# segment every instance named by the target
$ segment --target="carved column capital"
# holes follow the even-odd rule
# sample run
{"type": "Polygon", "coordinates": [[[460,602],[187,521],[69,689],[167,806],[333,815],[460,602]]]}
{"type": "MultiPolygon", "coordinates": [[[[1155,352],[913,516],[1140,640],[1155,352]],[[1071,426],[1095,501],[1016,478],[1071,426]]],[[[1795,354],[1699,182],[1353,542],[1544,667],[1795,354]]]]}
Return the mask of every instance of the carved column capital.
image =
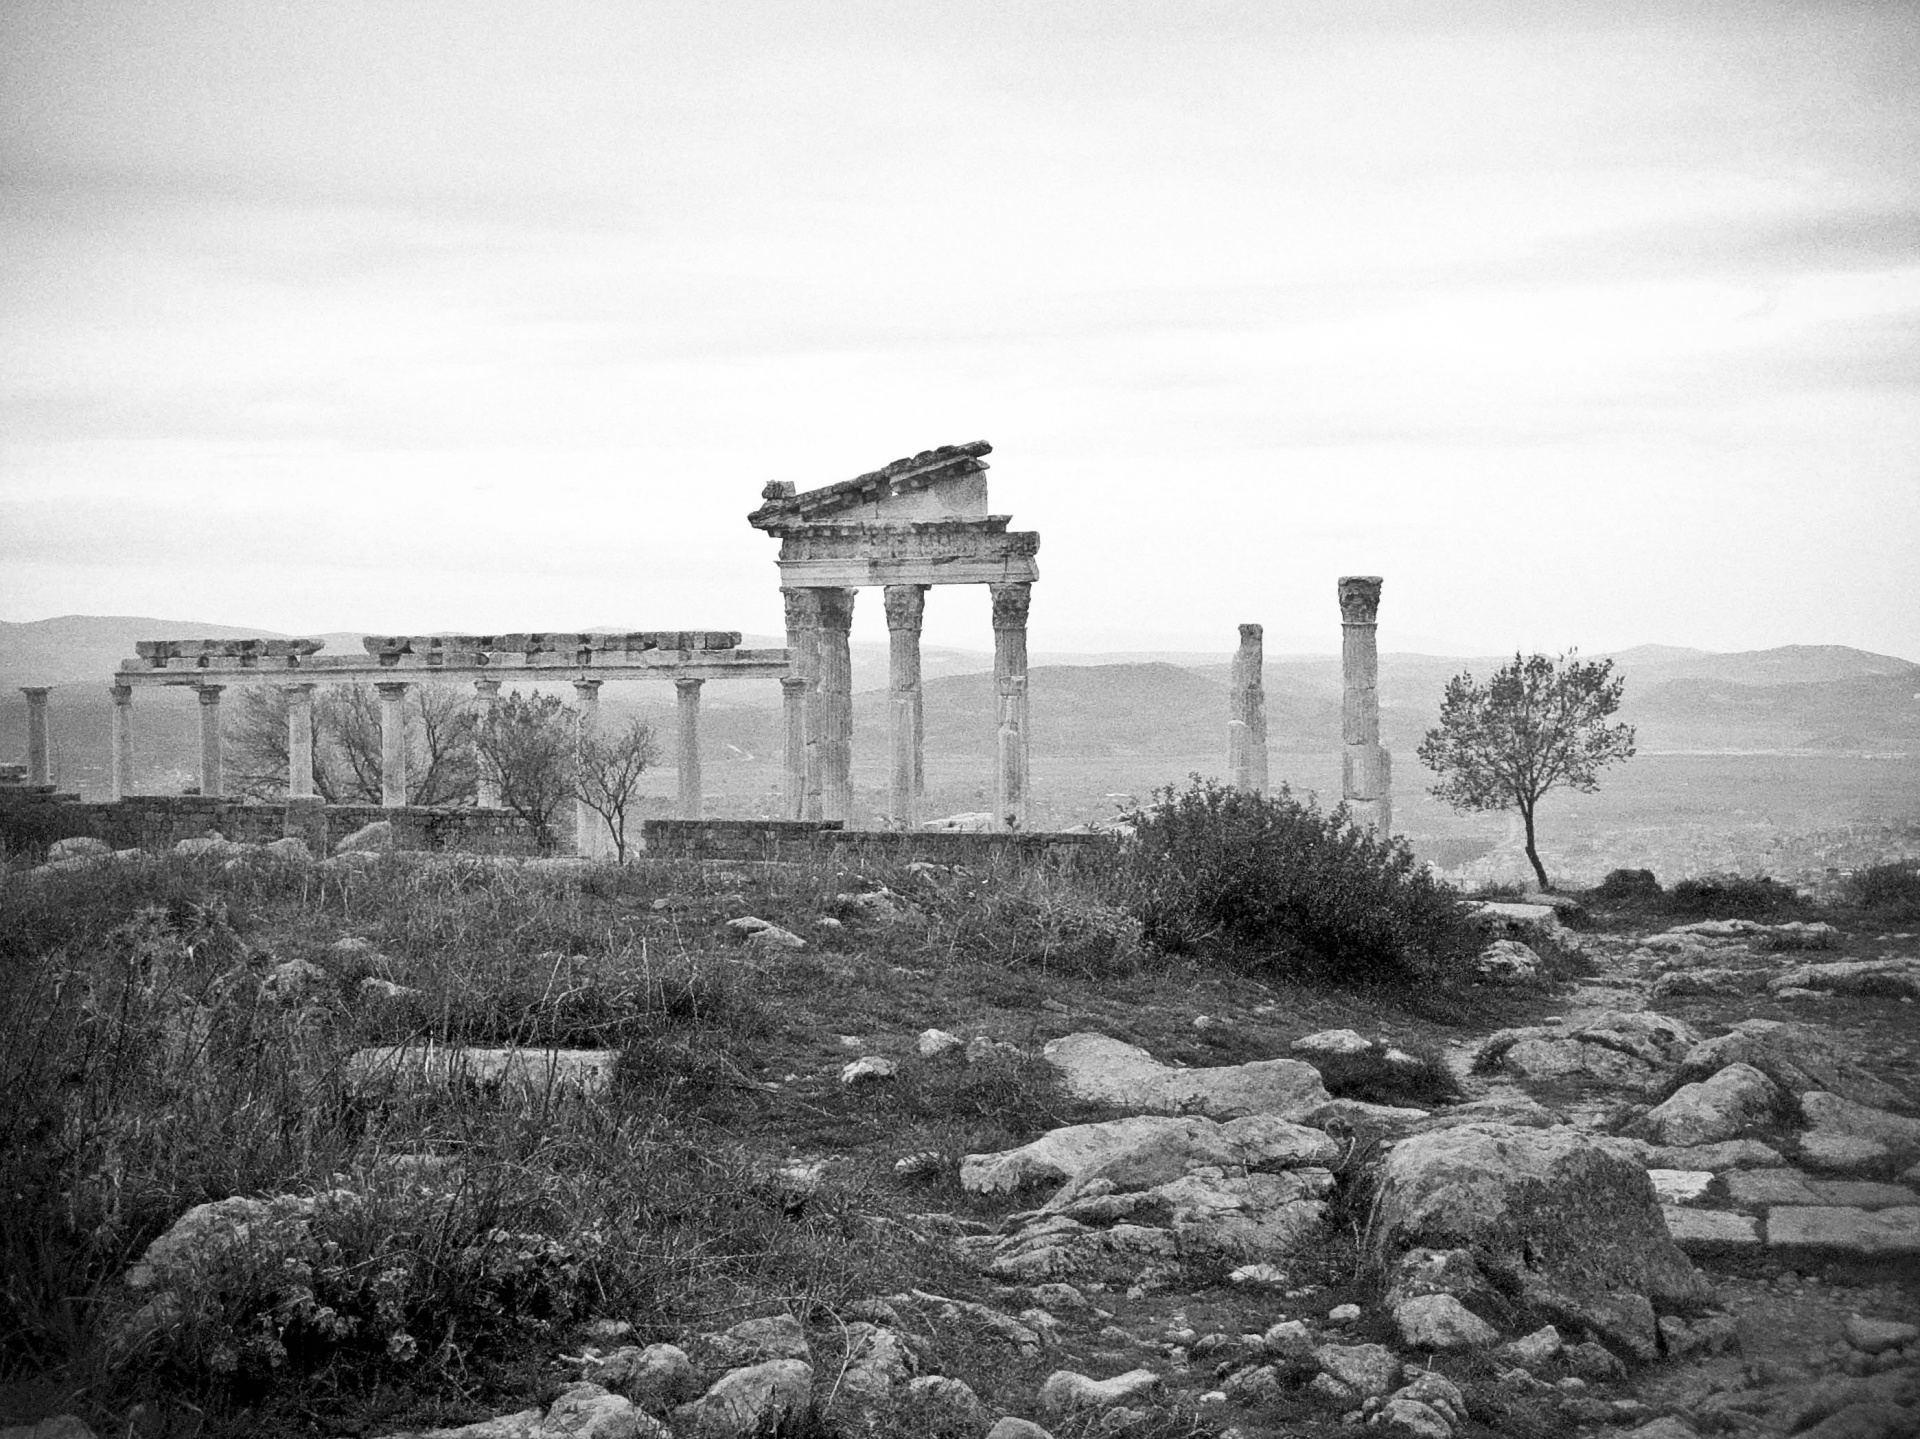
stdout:
{"type": "Polygon", "coordinates": [[[1338,579],[1337,589],[1343,624],[1376,624],[1383,578],[1376,576],[1348,576],[1338,579]]]}
{"type": "Polygon", "coordinates": [[[781,591],[783,603],[785,627],[790,632],[810,627],[818,622],[818,612],[817,591],[803,587],[783,587],[781,591]]]}
{"type": "Polygon", "coordinates": [[[472,683],[477,697],[486,700],[492,700],[498,697],[503,681],[493,678],[477,678],[472,683]]]}
{"type": "Polygon", "coordinates": [[[805,677],[794,675],[782,676],[780,681],[783,691],[791,693],[803,693],[807,690],[809,682],[805,677]]]}
{"type": "Polygon", "coordinates": [[[816,600],[819,626],[824,629],[844,634],[850,630],[857,591],[849,588],[823,587],[813,590],[816,600]]]}
{"type": "Polygon", "coordinates": [[[1018,630],[1027,627],[1031,595],[1031,582],[989,583],[992,613],[992,627],[996,630],[1018,630]]]}
{"type": "Polygon", "coordinates": [[[888,630],[917,632],[922,628],[927,586],[918,584],[891,584],[884,587],[883,599],[888,630]]]}
{"type": "Polygon", "coordinates": [[[1254,623],[1243,623],[1238,626],[1239,637],[1242,644],[1263,642],[1264,629],[1262,624],[1254,623]]]}
{"type": "Polygon", "coordinates": [[[291,700],[310,699],[318,686],[313,682],[280,685],[281,691],[291,700]]]}
{"type": "Polygon", "coordinates": [[[605,682],[599,679],[575,679],[572,683],[578,697],[581,701],[590,703],[598,700],[600,688],[605,682]]]}
{"type": "Polygon", "coordinates": [[[706,681],[703,677],[691,677],[684,676],[675,678],[674,683],[677,692],[683,696],[698,694],[706,681]]]}
{"type": "Polygon", "coordinates": [[[225,686],[210,684],[202,684],[195,687],[198,700],[201,705],[210,707],[218,705],[225,686]]]}
{"type": "Polygon", "coordinates": [[[410,686],[409,682],[401,681],[391,681],[387,682],[376,682],[374,687],[383,701],[397,701],[404,698],[410,686]]]}
{"type": "Polygon", "coordinates": [[[133,699],[133,687],[129,684],[114,683],[108,686],[114,705],[125,706],[131,704],[133,699]]]}

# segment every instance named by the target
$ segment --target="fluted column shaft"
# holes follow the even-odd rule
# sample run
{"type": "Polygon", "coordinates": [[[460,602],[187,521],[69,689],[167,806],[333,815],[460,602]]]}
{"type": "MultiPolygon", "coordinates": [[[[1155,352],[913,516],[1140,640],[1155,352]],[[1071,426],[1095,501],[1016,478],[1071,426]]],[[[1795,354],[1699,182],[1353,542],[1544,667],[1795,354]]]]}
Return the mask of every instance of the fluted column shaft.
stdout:
{"type": "MultiPolygon", "coordinates": [[[[498,778],[484,758],[476,751],[474,758],[476,781],[476,805],[485,808],[499,808],[501,803],[498,778]]],[[[486,678],[473,680],[474,693],[473,715],[476,728],[486,724],[497,701],[502,682],[497,679],[486,678]]]]}
{"type": "Polygon", "coordinates": [[[125,799],[132,791],[133,775],[132,720],[133,686],[124,684],[109,685],[112,702],[111,743],[111,784],[110,797],[114,800],[125,799]]]}
{"type": "Polygon", "coordinates": [[[809,681],[797,675],[789,675],[781,679],[784,746],[784,767],[781,816],[792,821],[805,818],[806,792],[806,695],[809,681]]]}
{"type": "Polygon", "coordinates": [[[314,685],[309,683],[283,686],[287,698],[288,748],[289,761],[288,794],[290,799],[309,799],[314,795],[313,730],[312,724],[314,685]]]}
{"type": "Polygon", "coordinates": [[[1268,782],[1267,740],[1263,676],[1263,627],[1257,623],[1239,625],[1240,644],[1233,663],[1231,678],[1228,751],[1230,783],[1240,791],[1258,795],[1265,793],[1268,782]]]}
{"type": "Polygon", "coordinates": [[[917,823],[921,778],[921,748],[923,725],[920,643],[927,585],[887,585],[884,590],[884,604],[889,633],[889,718],[890,764],[889,819],[897,828],[910,829],[917,823]]]}
{"type": "MultiPolygon", "coordinates": [[[[822,741],[825,728],[824,700],[819,681],[819,591],[807,588],[783,588],[786,634],[793,679],[797,680],[801,717],[798,756],[792,751],[793,731],[790,725],[788,763],[790,789],[785,798],[789,818],[819,820],[823,811],[823,784],[822,741]],[[797,768],[798,784],[793,784],[797,768]]],[[[792,690],[786,691],[787,703],[794,703],[792,690]]]]}
{"type": "Polygon", "coordinates": [[[404,702],[409,686],[406,682],[378,682],[375,687],[380,700],[382,744],[382,806],[389,808],[405,807],[407,801],[407,751],[404,702]]]}
{"type": "MultiPolygon", "coordinates": [[[[582,857],[597,859],[608,857],[612,849],[612,837],[599,813],[576,795],[574,802],[575,852],[582,857]]],[[[578,750],[577,758],[584,758],[588,745],[598,732],[600,720],[600,692],[603,681],[595,679],[573,681],[577,701],[576,738],[578,750]]]]}
{"type": "Polygon", "coordinates": [[[20,689],[28,701],[27,767],[29,784],[42,786],[52,784],[48,713],[48,698],[51,687],[33,686],[20,689]]]}
{"type": "Polygon", "coordinates": [[[201,758],[200,793],[206,796],[221,796],[224,791],[224,778],[220,703],[224,686],[204,684],[196,687],[198,701],[201,707],[201,758]]]}
{"type": "Polygon", "coordinates": [[[851,824],[853,817],[851,766],[852,730],[852,673],[849,636],[857,590],[833,587],[818,589],[818,669],[822,726],[819,741],[821,772],[821,818],[851,824]]]}
{"type": "Polygon", "coordinates": [[[994,636],[997,725],[995,764],[995,828],[1006,830],[1025,830],[1029,822],[1029,769],[1027,628],[1031,583],[990,583],[994,636]]]}
{"type": "Polygon", "coordinates": [[[1376,830],[1383,837],[1391,833],[1391,758],[1379,742],[1377,613],[1382,584],[1381,577],[1351,576],[1338,580],[1338,595],[1342,618],[1343,709],[1342,714],[1343,766],[1343,797],[1357,826],[1376,830]]]}
{"type": "Polygon", "coordinates": [[[704,679],[683,676],[675,680],[678,716],[677,768],[679,813],[682,819],[700,819],[704,806],[699,729],[701,696],[704,679]]]}

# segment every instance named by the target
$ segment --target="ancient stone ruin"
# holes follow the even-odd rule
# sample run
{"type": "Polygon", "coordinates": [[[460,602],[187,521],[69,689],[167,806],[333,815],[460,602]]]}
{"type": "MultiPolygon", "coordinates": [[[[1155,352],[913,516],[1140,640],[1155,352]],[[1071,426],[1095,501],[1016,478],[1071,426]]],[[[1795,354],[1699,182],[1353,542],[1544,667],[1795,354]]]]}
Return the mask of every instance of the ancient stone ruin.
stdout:
{"type": "Polygon", "coordinates": [[[1347,576],[1337,581],[1342,623],[1343,713],[1343,798],[1356,824],[1384,835],[1391,834],[1391,756],[1379,743],[1377,616],[1382,580],[1376,576],[1347,576]]]}

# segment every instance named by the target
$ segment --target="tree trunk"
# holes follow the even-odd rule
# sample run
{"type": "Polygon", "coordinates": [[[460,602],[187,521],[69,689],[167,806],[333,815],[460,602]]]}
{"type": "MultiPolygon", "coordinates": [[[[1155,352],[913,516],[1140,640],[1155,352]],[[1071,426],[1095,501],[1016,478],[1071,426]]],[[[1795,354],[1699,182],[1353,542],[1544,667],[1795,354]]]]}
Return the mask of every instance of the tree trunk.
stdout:
{"type": "Polygon", "coordinates": [[[1521,808],[1525,831],[1525,853],[1537,876],[1541,891],[1550,890],[1549,878],[1536,849],[1535,832],[1535,817],[1533,804],[1524,804],[1521,808]]]}

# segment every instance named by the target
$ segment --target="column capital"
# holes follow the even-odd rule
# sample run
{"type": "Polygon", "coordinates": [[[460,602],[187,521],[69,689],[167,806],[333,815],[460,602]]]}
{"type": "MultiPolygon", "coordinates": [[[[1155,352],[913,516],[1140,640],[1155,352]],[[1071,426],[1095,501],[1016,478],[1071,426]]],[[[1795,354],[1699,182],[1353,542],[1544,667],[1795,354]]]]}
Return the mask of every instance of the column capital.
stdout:
{"type": "Polygon", "coordinates": [[[316,682],[309,681],[278,686],[290,699],[297,698],[311,698],[317,687],[316,682]]]}
{"type": "MultiPolygon", "coordinates": [[[[680,676],[675,678],[674,682],[676,690],[683,695],[699,693],[705,682],[703,677],[680,676]]],[[[784,678],[782,684],[789,683],[784,678]]]]}
{"type": "Polygon", "coordinates": [[[1028,621],[1031,593],[1031,582],[996,583],[989,583],[992,612],[992,627],[996,630],[1017,630],[1025,628],[1028,621]]]}
{"type": "Polygon", "coordinates": [[[590,701],[597,700],[603,680],[596,679],[576,679],[571,682],[576,691],[577,696],[584,701],[590,701]]]}
{"type": "Polygon", "coordinates": [[[802,587],[782,587],[781,592],[783,603],[785,627],[791,631],[810,627],[818,622],[818,591],[802,587]]]}
{"type": "Polygon", "coordinates": [[[51,692],[52,686],[21,686],[19,691],[28,698],[30,702],[37,702],[44,701],[51,692]]]}
{"type": "Polygon", "coordinates": [[[821,587],[813,590],[819,624],[821,628],[844,634],[850,630],[857,591],[849,588],[821,587]]]}
{"type": "Polygon", "coordinates": [[[477,696],[488,699],[496,698],[500,691],[503,681],[496,678],[476,678],[472,682],[477,696]]]}
{"type": "Polygon", "coordinates": [[[1373,624],[1377,622],[1377,613],[1383,581],[1380,576],[1345,576],[1336,583],[1343,624],[1373,624]]]}
{"type": "Polygon", "coordinates": [[[804,676],[789,675],[781,677],[779,682],[784,690],[790,693],[804,693],[809,686],[809,682],[804,676]]]}
{"type": "Polygon", "coordinates": [[[117,705],[126,705],[131,703],[133,698],[133,685],[121,683],[113,683],[108,686],[113,702],[117,705]]]}
{"type": "Polygon", "coordinates": [[[890,630],[920,631],[923,622],[927,585],[919,584],[889,584],[883,588],[883,602],[887,624],[890,630]]]}
{"type": "Polygon", "coordinates": [[[214,706],[219,704],[221,695],[226,686],[215,684],[196,684],[195,689],[199,703],[205,706],[214,706]]]}
{"type": "Polygon", "coordinates": [[[375,689],[383,700],[396,701],[403,699],[411,686],[409,682],[403,681],[375,682],[375,689]]]}
{"type": "Polygon", "coordinates": [[[1238,626],[1239,637],[1242,644],[1254,643],[1263,641],[1264,629],[1262,624],[1254,623],[1243,623],[1238,626]]]}

